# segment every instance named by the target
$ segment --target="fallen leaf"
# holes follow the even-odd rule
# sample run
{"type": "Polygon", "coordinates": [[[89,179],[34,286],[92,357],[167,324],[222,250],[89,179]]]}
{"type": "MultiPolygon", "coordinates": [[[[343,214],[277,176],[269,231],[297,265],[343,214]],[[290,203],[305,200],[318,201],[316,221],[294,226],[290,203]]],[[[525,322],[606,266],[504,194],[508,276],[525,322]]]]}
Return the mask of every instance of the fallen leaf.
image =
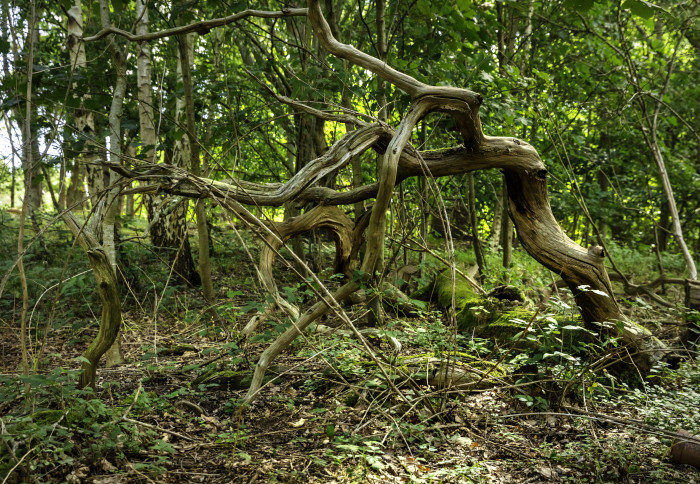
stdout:
{"type": "Polygon", "coordinates": [[[105,472],[112,472],[117,470],[117,467],[107,460],[108,459],[103,458],[99,463],[101,469],[105,472]]]}
{"type": "Polygon", "coordinates": [[[300,427],[306,423],[306,419],[302,418],[295,422],[289,422],[289,425],[295,428],[299,428],[300,427]]]}

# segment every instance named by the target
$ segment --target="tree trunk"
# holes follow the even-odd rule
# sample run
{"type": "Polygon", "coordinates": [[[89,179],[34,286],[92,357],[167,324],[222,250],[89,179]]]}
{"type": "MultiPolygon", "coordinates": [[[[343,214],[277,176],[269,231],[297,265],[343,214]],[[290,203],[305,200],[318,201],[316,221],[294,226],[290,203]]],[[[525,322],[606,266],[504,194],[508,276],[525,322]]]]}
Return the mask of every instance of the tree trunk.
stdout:
{"type": "MultiPolygon", "coordinates": [[[[110,36],[107,41],[110,49],[115,72],[115,83],[109,115],[110,161],[121,164],[122,149],[121,119],[127,84],[127,70],[126,53],[116,45],[115,36],[110,36]]],[[[116,221],[119,210],[119,188],[115,186],[121,177],[116,171],[110,171],[109,178],[109,184],[110,188],[105,201],[106,206],[102,222],[103,244],[104,251],[115,275],[114,283],[116,284],[117,265],[115,243],[116,221]]],[[[119,336],[115,334],[114,341],[107,352],[106,366],[111,367],[122,364],[124,360],[121,349],[121,342],[119,336]]],[[[108,0],[100,0],[100,13],[102,29],[112,27],[108,0]]],[[[99,275],[103,279],[112,281],[110,277],[106,275],[99,275]]],[[[113,307],[108,311],[114,311],[113,307]]],[[[92,383],[94,386],[94,375],[92,383]]]]}
{"type": "MultiPolygon", "coordinates": [[[[187,136],[182,138],[182,142],[187,139],[189,147],[190,169],[195,176],[200,176],[201,171],[199,142],[196,133],[195,112],[193,94],[193,88],[191,76],[191,66],[193,62],[194,46],[194,34],[178,37],[179,54],[179,64],[184,90],[184,97],[187,126],[187,136]]],[[[209,247],[209,238],[204,200],[196,200],[195,205],[195,214],[197,223],[199,255],[199,267],[201,275],[198,280],[202,283],[203,294],[207,302],[214,303],[215,295],[212,282],[209,247]]],[[[191,260],[190,250],[181,254],[191,260]]],[[[186,231],[183,235],[189,247],[186,231]]]]}
{"type": "MultiPolygon", "coordinates": [[[[374,293],[367,303],[368,310],[368,325],[373,326],[381,325],[382,320],[382,311],[381,292],[378,287],[380,283],[380,279],[374,279],[377,274],[381,276],[385,270],[384,247],[383,241],[384,234],[381,235],[382,243],[377,249],[376,264],[371,268],[367,267],[367,271],[374,280],[374,293]]],[[[377,57],[385,63],[388,57],[388,48],[386,34],[386,5],[385,0],[376,0],[376,25],[377,39],[376,43],[377,57]]],[[[379,109],[377,117],[380,123],[386,123],[388,116],[387,98],[385,92],[386,88],[386,84],[383,79],[377,78],[377,101],[379,109]]],[[[379,181],[385,160],[384,154],[377,154],[377,178],[379,181]]],[[[386,205],[389,206],[390,199],[386,205]]]]}
{"type": "Polygon", "coordinates": [[[491,226],[490,248],[494,249],[498,248],[501,242],[502,218],[506,215],[504,206],[505,202],[502,196],[503,194],[503,190],[494,190],[495,194],[495,206],[493,212],[494,214],[491,226]]]}
{"type": "Polygon", "coordinates": [[[480,240],[479,235],[475,202],[475,194],[474,173],[467,173],[467,199],[470,225],[472,236],[474,250],[479,272],[481,279],[484,276],[486,267],[480,240]]]}
{"type": "MultiPolygon", "coordinates": [[[[42,203],[43,191],[41,177],[39,176],[38,163],[40,163],[38,145],[38,134],[31,131],[30,123],[26,122],[21,124],[22,144],[22,167],[25,181],[24,186],[24,197],[27,201],[27,215],[36,227],[35,212],[40,209],[42,203]]],[[[32,43],[31,52],[35,52],[38,46],[39,40],[39,29],[34,25],[29,26],[26,42],[28,44],[32,43]]],[[[34,108],[31,102],[27,100],[27,109],[25,115],[25,119],[32,119],[34,112],[34,108]]],[[[33,64],[29,64],[28,69],[33,69],[33,64]]],[[[31,82],[27,89],[29,93],[31,86],[31,82]]],[[[34,9],[34,3],[32,5],[34,9]]]]}
{"type": "Polygon", "coordinates": [[[650,146],[659,174],[666,197],[671,220],[672,233],[680,249],[685,260],[689,275],[689,279],[693,280],[697,280],[697,270],[692,256],[689,251],[685,241],[680,223],[680,219],[675,200],[672,187],[666,170],[665,163],[656,139],[655,131],[653,131],[649,141],[650,146]]]}
{"type": "Polygon", "coordinates": [[[104,248],[98,242],[94,224],[84,227],[69,211],[62,214],[63,220],[74,235],[87,256],[95,277],[102,305],[102,310],[98,334],[83,355],[86,360],[82,364],[83,372],[80,377],[79,383],[80,387],[94,387],[98,362],[102,355],[112,347],[118,336],[122,318],[120,299],[116,274],[104,248]]]}
{"type": "MultiPolygon", "coordinates": [[[[154,245],[160,249],[163,254],[167,254],[174,280],[179,283],[197,286],[201,281],[194,264],[191,253],[191,248],[187,234],[187,216],[189,200],[166,201],[157,208],[152,205],[148,209],[152,217],[159,217],[155,222],[151,219],[151,239],[154,245]],[[163,208],[171,203],[175,205],[169,210],[163,208]]],[[[176,100],[175,122],[182,134],[175,142],[170,159],[165,161],[173,165],[186,170],[190,169],[192,144],[188,132],[186,120],[186,102],[184,94],[178,96],[176,100]]],[[[183,55],[177,55],[177,83],[184,86],[183,75],[183,55]]],[[[189,39],[183,41],[191,47],[191,39],[192,35],[188,35],[189,39]]],[[[186,56],[190,49],[185,45],[186,56]]],[[[179,46],[180,37],[176,40],[179,46]]],[[[185,65],[189,67],[186,60],[185,65]]]]}
{"type": "MultiPolygon", "coordinates": [[[[598,169],[597,178],[598,183],[601,194],[607,193],[609,189],[609,180],[607,176],[600,166],[598,169]]],[[[607,240],[608,223],[606,218],[603,214],[598,220],[597,226],[600,236],[605,240],[607,240]]],[[[607,208],[604,205],[602,208],[603,209],[607,208]]]]}
{"type": "MultiPolygon", "coordinates": [[[[138,43],[137,66],[137,90],[139,117],[140,141],[140,157],[151,163],[157,163],[156,143],[156,120],[154,114],[151,72],[151,57],[150,44],[147,40],[138,43]]],[[[142,194],[143,200],[146,207],[150,230],[151,243],[157,248],[169,247],[163,243],[168,232],[164,225],[163,217],[156,213],[161,205],[159,195],[142,194]]],[[[137,35],[146,35],[149,31],[149,13],[147,0],[136,0],[136,21],[135,30],[137,35]]],[[[179,246],[170,248],[175,252],[179,251],[179,246]]]]}
{"type": "MultiPolygon", "coordinates": [[[[75,160],[73,165],[75,169],[78,164],[82,164],[82,168],[87,176],[88,193],[91,198],[91,205],[96,204],[96,197],[105,188],[104,170],[99,163],[100,155],[100,148],[96,140],[96,131],[94,115],[92,111],[85,108],[84,102],[89,99],[89,95],[85,94],[80,98],[80,106],[74,113],[74,122],[78,136],[83,142],[82,154],[79,161],[75,160]]],[[[81,39],[83,34],[83,26],[82,9],[80,0],[76,0],[67,13],[68,45],[70,54],[71,66],[73,70],[84,70],[87,66],[85,47],[84,43],[81,39]]],[[[80,176],[76,170],[76,183],[79,183],[80,176]]],[[[80,191],[75,186],[75,192],[80,191]]],[[[73,88],[78,87],[75,82],[73,88]]],[[[77,192],[72,196],[79,196],[77,192]]]]}
{"type": "MultiPolygon", "coordinates": [[[[509,269],[511,265],[512,261],[513,225],[507,209],[504,207],[502,218],[501,239],[501,245],[503,253],[502,256],[502,264],[505,269],[509,269]]],[[[508,199],[508,191],[506,183],[504,179],[502,200],[508,199]]],[[[506,270],[506,281],[509,281],[509,274],[506,270]]]]}

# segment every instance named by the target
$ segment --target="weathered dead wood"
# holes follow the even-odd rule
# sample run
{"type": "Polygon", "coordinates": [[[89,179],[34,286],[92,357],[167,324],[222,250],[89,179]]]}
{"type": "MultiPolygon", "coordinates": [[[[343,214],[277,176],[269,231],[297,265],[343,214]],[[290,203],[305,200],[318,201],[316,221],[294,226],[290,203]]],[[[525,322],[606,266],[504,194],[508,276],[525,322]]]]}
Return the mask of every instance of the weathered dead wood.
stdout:
{"type": "MultiPolygon", "coordinates": [[[[625,320],[614,298],[612,288],[604,266],[604,253],[601,247],[591,247],[587,250],[575,243],[561,230],[552,213],[547,192],[547,171],[536,150],[527,143],[514,138],[486,137],[483,133],[478,112],[483,100],[481,96],[469,90],[443,86],[427,86],[407,75],[391,68],[379,60],[333,38],[329,27],[322,14],[318,0],[308,0],[308,15],[315,33],[324,47],[332,54],[370,70],[410,94],[414,101],[412,108],[400,124],[387,149],[387,155],[380,172],[378,193],[367,233],[368,248],[361,268],[365,271],[372,270],[377,250],[383,250],[384,216],[395,183],[400,155],[407,141],[407,134],[424,115],[437,111],[452,115],[463,138],[466,152],[490,153],[493,162],[509,164],[503,169],[508,190],[510,214],[522,244],[531,256],[563,278],[572,291],[586,323],[595,323],[614,329],[617,321],[624,323],[623,341],[629,344],[637,356],[636,362],[647,369],[666,348],[646,330],[625,320]]],[[[426,170],[427,166],[421,159],[420,170],[426,170]]]]}
{"type": "MultiPolygon", "coordinates": [[[[99,243],[93,228],[79,223],[70,211],[62,213],[62,218],[69,229],[74,235],[87,256],[95,277],[102,305],[102,310],[99,329],[98,333],[83,355],[87,361],[83,361],[82,366],[83,371],[80,377],[79,387],[94,387],[95,383],[97,366],[101,357],[112,345],[118,336],[122,318],[118,285],[116,275],[105,250],[99,243]]],[[[93,217],[100,218],[95,213],[93,217]]]]}
{"type": "MultiPolygon", "coordinates": [[[[498,168],[503,170],[509,194],[509,210],[523,247],[538,261],[563,278],[572,291],[586,323],[602,325],[615,335],[617,321],[624,323],[623,341],[629,344],[636,363],[646,369],[665,352],[665,347],[646,330],[625,320],[616,302],[604,264],[604,253],[600,247],[583,248],[566,236],[552,214],[547,191],[547,170],[534,147],[516,138],[484,136],[480,123],[479,108],[483,101],[482,96],[467,89],[426,85],[374,58],[336,40],[322,14],[318,0],[308,0],[308,18],[325,51],[375,73],[410,95],[414,105],[395,130],[381,124],[367,125],[348,133],[325,154],[284,184],[257,184],[240,181],[231,184],[198,178],[161,165],[141,167],[124,176],[155,181],[147,190],[160,190],[193,198],[214,197],[222,205],[239,213],[248,223],[255,224],[248,212],[236,204],[244,203],[277,206],[290,200],[301,203],[313,200],[330,204],[348,204],[375,197],[365,233],[366,247],[361,270],[371,276],[384,245],[386,213],[396,184],[410,176],[442,176],[466,173],[474,170],[498,168]],[[326,188],[310,186],[323,176],[343,166],[370,147],[385,154],[377,183],[341,193],[326,188]],[[429,153],[420,153],[408,145],[412,131],[421,118],[432,112],[443,112],[455,118],[464,146],[429,153]]],[[[278,338],[261,356],[246,401],[250,402],[258,391],[265,371],[274,357],[314,320],[326,312],[331,305],[322,300],[296,321],[295,325],[278,338]]],[[[345,285],[337,293],[333,303],[346,298],[361,286],[356,281],[345,285]]]]}
{"type": "Polygon", "coordinates": [[[685,283],[685,305],[687,308],[700,311],[700,281],[686,280],[685,283]]]}
{"type": "Polygon", "coordinates": [[[350,258],[354,223],[339,207],[319,205],[304,214],[273,225],[271,229],[276,235],[267,237],[266,243],[261,252],[259,266],[259,276],[263,287],[275,302],[267,308],[263,314],[254,316],[242,331],[242,335],[247,336],[253,333],[259,321],[278,307],[294,319],[299,318],[299,311],[297,307],[287,301],[280,295],[272,273],[272,269],[277,252],[284,242],[294,236],[302,234],[315,229],[326,229],[330,231],[335,242],[336,252],[334,267],[335,272],[349,275],[350,267],[350,258]]]}

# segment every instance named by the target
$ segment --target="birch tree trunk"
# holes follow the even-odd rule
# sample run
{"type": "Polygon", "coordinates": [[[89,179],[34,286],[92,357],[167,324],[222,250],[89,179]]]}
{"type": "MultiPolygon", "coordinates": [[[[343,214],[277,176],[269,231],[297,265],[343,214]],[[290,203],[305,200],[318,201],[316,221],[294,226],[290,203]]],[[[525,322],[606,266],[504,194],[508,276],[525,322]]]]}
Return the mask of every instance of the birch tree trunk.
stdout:
{"type": "MultiPolygon", "coordinates": [[[[87,176],[88,194],[92,199],[92,203],[94,207],[95,197],[105,188],[104,171],[99,163],[100,155],[99,145],[96,141],[95,121],[93,112],[85,108],[84,101],[89,99],[89,95],[82,95],[80,99],[80,106],[74,113],[74,125],[79,138],[84,142],[80,161],[74,161],[72,177],[76,177],[73,196],[78,196],[83,191],[76,186],[80,179],[80,170],[84,170],[87,176]]],[[[80,0],[76,0],[67,12],[68,45],[71,63],[71,67],[74,71],[86,69],[87,65],[85,45],[82,41],[83,29],[82,9],[80,0]]],[[[75,82],[73,87],[74,91],[78,86],[75,82]]]]}
{"type": "MultiPolygon", "coordinates": [[[[157,162],[156,155],[156,122],[154,114],[151,71],[151,57],[150,42],[141,40],[138,44],[137,65],[137,90],[140,138],[140,156],[152,164],[157,162]]],[[[157,247],[161,247],[163,224],[156,215],[161,198],[157,195],[142,194],[143,200],[146,207],[150,230],[150,236],[152,244],[157,247]]],[[[135,11],[136,19],[135,31],[137,35],[146,35],[149,31],[149,23],[148,0],[136,0],[136,7],[135,11]]]]}

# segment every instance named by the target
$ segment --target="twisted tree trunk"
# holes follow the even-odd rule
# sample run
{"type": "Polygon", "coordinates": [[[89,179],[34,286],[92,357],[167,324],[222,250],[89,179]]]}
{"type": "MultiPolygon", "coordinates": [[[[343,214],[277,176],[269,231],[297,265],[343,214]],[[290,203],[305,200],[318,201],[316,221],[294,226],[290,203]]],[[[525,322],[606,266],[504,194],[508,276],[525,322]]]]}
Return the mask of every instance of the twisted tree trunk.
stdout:
{"type": "Polygon", "coordinates": [[[317,229],[325,228],[330,231],[335,242],[336,248],[336,254],[334,268],[335,273],[343,273],[349,276],[349,268],[351,252],[353,245],[353,222],[343,211],[336,207],[319,205],[302,215],[288,219],[283,222],[275,224],[272,229],[274,233],[266,238],[266,244],[261,251],[258,274],[262,285],[268,294],[275,301],[262,314],[258,314],[253,317],[242,331],[242,336],[247,336],[253,333],[261,319],[278,308],[294,319],[299,318],[299,309],[281,297],[273,277],[272,268],[278,250],[284,242],[297,235],[317,229]]]}
{"type": "MultiPolygon", "coordinates": [[[[374,273],[384,244],[386,215],[395,186],[407,177],[457,175],[483,169],[501,169],[504,173],[510,213],[522,245],[534,258],[564,279],[573,292],[585,322],[617,336],[619,322],[622,328],[622,341],[627,344],[636,364],[646,369],[663,355],[667,349],[645,329],[624,319],[616,302],[604,264],[604,253],[601,247],[583,248],[565,235],[552,214],[547,191],[547,169],[534,148],[524,141],[508,137],[488,137],[483,134],[479,114],[483,96],[466,89],[444,86],[430,86],[392,68],[380,60],[336,40],[321,12],[318,0],[309,0],[308,16],[321,45],[329,53],[374,73],[411,96],[413,105],[395,131],[383,124],[366,124],[348,115],[328,114],[273,93],[278,100],[302,111],[327,120],[354,124],[358,129],[350,131],[323,155],[310,162],[285,184],[260,184],[238,181],[229,184],[177,172],[164,165],[143,166],[131,171],[116,167],[128,176],[153,183],[142,190],[167,192],[195,198],[212,197],[247,223],[254,224],[267,236],[281,244],[281,237],[250,214],[240,203],[274,206],[293,200],[298,204],[313,201],[331,205],[351,204],[374,197],[375,201],[367,221],[366,247],[360,271],[368,277],[374,273]],[[327,173],[340,168],[371,147],[384,156],[378,174],[378,182],[343,192],[312,185],[327,173]],[[419,121],[431,112],[442,112],[454,118],[463,142],[460,147],[421,153],[409,144],[412,132],[419,121]]],[[[309,325],[326,312],[333,311],[345,321],[349,320],[338,304],[361,287],[361,281],[351,280],[333,294],[328,293],[301,316],[263,352],[257,364],[253,381],[245,400],[249,403],[256,397],[269,364],[309,325]]]]}
{"type": "MultiPolygon", "coordinates": [[[[83,373],[81,374],[79,383],[80,387],[95,387],[95,382],[97,365],[102,355],[106,353],[117,339],[122,319],[120,300],[116,274],[105,249],[98,241],[95,230],[97,223],[93,223],[89,225],[81,225],[69,210],[61,214],[62,218],[85,252],[88,258],[96,280],[102,305],[102,310],[98,334],[83,355],[86,360],[82,364],[83,373]]],[[[97,210],[95,221],[101,217],[102,205],[97,210]]]]}

